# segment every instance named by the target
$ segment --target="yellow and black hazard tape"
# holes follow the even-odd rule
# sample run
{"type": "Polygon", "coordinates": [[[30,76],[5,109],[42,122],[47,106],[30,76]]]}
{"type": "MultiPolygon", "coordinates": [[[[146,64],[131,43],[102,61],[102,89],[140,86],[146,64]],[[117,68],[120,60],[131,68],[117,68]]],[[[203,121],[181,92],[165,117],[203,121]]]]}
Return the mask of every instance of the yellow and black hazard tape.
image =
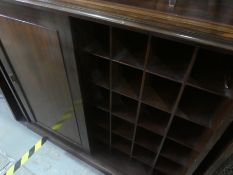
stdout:
{"type": "Polygon", "coordinates": [[[6,175],[13,175],[21,166],[25,164],[32,155],[38,151],[47,140],[47,139],[48,138],[44,137],[38,141],[31,149],[22,156],[20,160],[19,160],[13,165],[9,168],[5,174],[6,175]]]}
{"type": "MultiPolygon", "coordinates": [[[[44,137],[38,141],[31,149],[22,156],[20,160],[19,160],[13,165],[8,169],[4,175],[12,175],[22,166],[28,161],[30,157],[40,149],[44,143],[48,140],[47,137],[44,137]]],[[[74,116],[74,114],[72,108],[70,107],[53,126],[51,126],[51,128],[53,131],[57,131],[60,130],[63,125],[63,123],[73,118],[74,116]]],[[[74,103],[75,106],[80,106],[81,102],[80,100],[79,100],[74,103]]]]}

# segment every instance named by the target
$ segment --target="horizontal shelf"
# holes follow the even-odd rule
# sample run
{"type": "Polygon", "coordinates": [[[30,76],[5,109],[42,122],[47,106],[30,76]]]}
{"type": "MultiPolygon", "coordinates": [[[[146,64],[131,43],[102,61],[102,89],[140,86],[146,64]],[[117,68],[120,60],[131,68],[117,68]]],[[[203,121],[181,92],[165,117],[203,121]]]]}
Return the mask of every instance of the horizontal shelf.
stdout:
{"type": "Polygon", "coordinates": [[[175,81],[182,81],[185,73],[190,62],[194,48],[190,46],[172,41],[165,40],[163,39],[153,38],[152,41],[149,58],[147,69],[148,72],[158,75],[160,75],[169,79],[173,79],[175,81]]]}
{"type": "Polygon", "coordinates": [[[108,57],[110,52],[110,31],[109,26],[97,23],[79,19],[75,19],[74,33],[75,36],[73,37],[77,38],[78,45],[79,49],[81,49],[94,54],[97,55],[101,55],[105,57],[108,57]]]}
{"type": "Polygon", "coordinates": [[[93,138],[93,140],[91,140],[91,144],[90,144],[92,151],[92,153],[95,153],[100,151],[101,150],[102,155],[103,153],[105,154],[109,154],[110,150],[109,142],[108,144],[107,144],[96,138],[93,138]]]}
{"type": "Polygon", "coordinates": [[[125,139],[132,140],[133,137],[134,125],[126,121],[121,119],[114,116],[112,116],[112,131],[113,133],[125,138],[125,139]]]}
{"type": "Polygon", "coordinates": [[[137,70],[117,63],[113,63],[112,66],[112,89],[117,92],[133,98],[138,98],[139,95],[142,78],[142,71],[137,70]]]}
{"type": "Polygon", "coordinates": [[[130,155],[131,149],[131,144],[132,146],[131,142],[123,138],[113,134],[112,137],[112,147],[125,154],[130,155]]]}
{"type": "Polygon", "coordinates": [[[188,82],[191,86],[198,87],[204,90],[224,96],[230,98],[232,98],[233,92],[233,65],[232,56],[230,55],[222,54],[207,50],[201,50],[198,55],[197,58],[196,62],[194,66],[189,79],[188,82]]]}
{"type": "Polygon", "coordinates": [[[165,142],[165,143],[161,152],[161,154],[162,156],[167,158],[179,164],[184,166],[189,167],[190,163],[190,161],[194,159],[198,154],[195,150],[190,149],[179,144],[168,139],[165,142]]]}
{"type": "Polygon", "coordinates": [[[110,100],[109,93],[111,93],[107,90],[101,87],[95,86],[91,87],[88,88],[90,88],[88,96],[87,102],[91,104],[97,108],[101,109],[105,111],[109,111],[110,107],[109,104],[110,106],[109,102],[110,100]]]}
{"type": "Polygon", "coordinates": [[[203,147],[204,141],[207,140],[208,136],[210,130],[209,130],[206,128],[196,124],[180,118],[176,117],[175,117],[168,134],[168,138],[172,139],[172,140],[177,142],[197,151],[198,152],[200,152],[203,147]]]}
{"type": "Polygon", "coordinates": [[[170,114],[167,113],[154,108],[150,107],[146,105],[142,105],[140,113],[138,125],[150,131],[163,136],[168,122],[170,117],[170,114]]]}
{"type": "Polygon", "coordinates": [[[148,74],[147,75],[143,92],[142,102],[146,104],[154,107],[161,110],[166,112],[171,113],[172,109],[178,94],[180,88],[180,84],[179,83],[175,83],[171,81],[164,79],[154,75],[148,74]]]}
{"type": "Polygon", "coordinates": [[[115,93],[113,93],[112,96],[112,114],[124,120],[128,121],[132,123],[135,123],[136,118],[137,106],[137,101],[135,101],[131,99],[115,93]]]}
{"type": "Polygon", "coordinates": [[[152,37],[150,41],[148,34],[141,33],[109,26],[93,22],[71,18],[75,45],[77,49],[77,60],[79,64],[84,100],[84,105],[91,150],[96,155],[100,156],[103,161],[108,162],[127,175],[132,172],[136,174],[173,175],[183,175],[203,150],[215,128],[217,122],[222,122],[224,115],[221,107],[232,98],[233,86],[232,79],[233,61],[224,54],[217,54],[211,51],[200,49],[195,63],[187,82],[184,80],[194,52],[194,47],[174,41],[152,37]],[[171,115],[174,111],[174,107],[183,82],[186,86],[180,100],[168,133],[166,129],[171,115]],[[157,162],[153,161],[161,147],[157,162]],[[161,146],[164,137],[165,141],[161,146]]]}
{"type": "Polygon", "coordinates": [[[157,153],[157,151],[161,143],[162,137],[158,135],[146,130],[142,128],[138,127],[136,133],[135,143],[147,149],[156,153],[157,153]]]}
{"type": "Polygon", "coordinates": [[[91,54],[105,59],[109,59],[109,49],[107,45],[104,45],[104,42],[106,41],[92,41],[92,43],[91,43],[84,48],[84,51],[91,54]]]}
{"type": "Polygon", "coordinates": [[[137,145],[134,146],[133,156],[134,158],[143,163],[147,165],[152,167],[153,166],[153,162],[155,158],[155,153],[143,148],[144,147],[141,147],[137,145]]]}
{"type": "Polygon", "coordinates": [[[186,168],[170,160],[160,156],[158,160],[155,168],[160,171],[166,174],[171,175],[183,175],[185,173],[186,169],[186,168]]]}
{"type": "Polygon", "coordinates": [[[147,42],[148,38],[146,35],[134,32],[116,28],[113,28],[112,33],[112,37],[113,55],[113,59],[123,63],[127,65],[134,66],[139,68],[143,68],[144,66],[144,61],[146,53],[147,42]]]}
{"type": "Polygon", "coordinates": [[[89,108],[89,110],[91,109],[91,111],[88,112],[91,114],[89,114],[91,118],[88,119],[92,121],[91,122],[97,126],[107,130],[111,129],[110,128],[110,114],[101,110],[95,108],[89,108]]]}
{"type": "Polygon", "coordinates": [[[110,141],[109,140],[110,136],[110,132],[102,128],[101,128],[94,126],[91,128],[94,139],[96,139],[102,143],[109,145],[110,141]]]}
{"type": "Polygon", "coordinates": [[[90,81],[94,83],[94,84],[99,86],[102,87],[109,89],[109,83],[110,85],[109,78],[109,72],[110,62],[105,60],[103,60],[99,58],[96,56],[89,56],[87,57],[88,59],[87,63],[88,65],[88,72],[90,79],[90,81]]]}
{"type": "Polygon", "coordinates": [[[216,111],[223,101],[223,98],[194,88],[188,87],[186,87],[181,99],[176,115],[180,117],[191,121],[206,127],[210,128],[214,119],[216,111]]]}

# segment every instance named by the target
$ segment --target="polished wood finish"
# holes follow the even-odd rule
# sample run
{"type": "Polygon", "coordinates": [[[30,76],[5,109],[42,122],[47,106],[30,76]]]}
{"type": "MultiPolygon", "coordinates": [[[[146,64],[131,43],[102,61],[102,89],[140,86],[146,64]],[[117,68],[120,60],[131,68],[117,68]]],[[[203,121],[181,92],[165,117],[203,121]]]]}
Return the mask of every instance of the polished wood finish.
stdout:
{"type": "MultiPolygon", "coordinates": [[[[15,77],[14,87],[19,95],[22,105],[31,121],[38,121],[41,119],[36,119],[29,101],[27,95],[34,94],[40,95],[40,100],[46,100],[43,104],[45,108],[40,111],[44,112],[50,110],[56,113],[61,113],[51,120],[51,112],[43,116],[37,114],[38,118],[45,117],[41,121],[36,123],[48,129],[53,124],[58,121],[65,112],[70,112],[73,116],[71,120],[66,122],[63,126],[68,125],[61,131],[64,138],[76,143],[78,147],[83,147],[84,150],[89,151],[89,146],[84,116],[82,106],[81,93],[80,95],[78,77],[72,42],[68,20],[67,17],[56,15],[52,13],[44,12],[20,6],[12,6],[6,3],[1,3],[1,14],[3,15],[0,20],[9,22],[2,25],[6,28],[1,28],[2,36],[5,31],[6,36],[0,38],[8,43],[8,49],[4,44],[4,48],[7,59],[3,60],[4,67],[7,69],[7,73],[15,77]],[[24,70],[29,70],[33,72],[37,71],[44,83],[43,90],[39,88],[38,75],[34,74],[26,74],[26,77],[32,78],[38,85],[36,87],[35,83],[33,88],[38,90],[38,92],[28,91],[26,92],[30,94],[26,94],[19,78],[14,67],[10,60],[10,56],[18,61],[18,57],[25,61],[24,70]],[[9,52],[9,50],[13,48],[10,42],[14,42],[15,45],[20,45],[14,50],[18,50],[18,55],[13,55],[17,52],[9,52]],[[53,103],[53,108],[46,108],[47,99],[52,99],[51,106],[53,103]],[[51,89],[50,97],[48,96],[44,98],[45,89],[51,89]],[[6,30],[11,25],[17,27],[6,30]],[[7,34],[12,31],[12,34],[8,39],[7,34]],[[26,43],[25,45],[19,44],[22,42],[22,38],[26,43]],[[27,59],[33,64],[28,65],[27,59]],[[44,63],[39,62],[43,59],[44,57],[44,63]],[[47,73],[43,70],[47,67],[47,73]],[[52,123],[46,123],[48,119],[52,123]],[[17,32],[22,33],[17,36],[17,32]],[[23,11],[28,13],[19,13],[23,11]],[[37,67],[41,69],[34,70],[37,67]],[[37,37],[38,41],[34,42],[37,37]],[[33,48],[30,50],[26,47],[33,48]],[[30,16],[26,14],[34,14],[30,16]],[[43,41],[43,38],[48,39],[43,41]],[[17,44],[14,40],[19,42],[17,44]],[[13,30],[16,28],[19,30],[13,30]],[[53,71],[51,68],[53,65],[53,71]],[[59,107],[55,105],[61,105],[59,107]],[[31,55],[32,58],[28,57],[31,55]]],[[[25,81],[26,78],[20,70],[21,75],[25,81]]],[[[16,61],[16,66],[19,66],[16,61]]]]}
{"type": "Polygon", "coordinates": [[[114,174],[130,174],[141,175],[164,174],[191,175],[199,165],[232,121],[233,97],[232,68],[233,70],[232,53],[233,49],[232,2],[226,0],[221,2],[213,0],[203,2],[199,0],[194,2],[181,0],[177,2],[174,8],[169,7],[166,1],[144,1],[132,0],[126,1],[112,0],[108,1],[102,0],[51,0],[45,1],[19,0],[6,3],[0,2],[0,23],[3,27],[0,31],[3,52],[6,57],[1,60],[12,80],[16,82],[14,86],[32,122],[28,125],[35,129],[44,130],[71,147],[80,146],[88,152],[90,140],[91,155],[84,154],[80,149],[79,156],[103,170],[114,174]],[[71,109],[71,114],[75,116],[59,135],[48,129],[55,121],[56,117],[63,114],[67,109],[71,109]],[[85,118],[82,107],[82,98],[84,100],[85,118]],[[13,52],[9,51],[12,46],[17,49],[13,52]],[[81,95],[79,85],[79,77],[81,84],[81,95]],[[72,38],[74,42],[74,48],[71,42],[72,38]],[[32,76],[26,72],[33,72],[32,76]],[[22,65],[18,64],[20,58],[22,65]],[[51,105],[48,109],[47,102],[51,105]],[[69,142],[70,139],[77,142],[69,142]]]}
{"type": "MultiPolygon", "coordinates": [[[[233,105],[231,76],[232,64],[232,55],[214,51],[193,45],[157,37],[152,34],[141,33],[108,25],[72,18],[71,21],[79,66],[86,110],[86,116],[88,120],[88,129],[90,136],[91,147],[95,153],[101,151],[95,147],[100,141],[100,147],[107,153],[107,147],[112,154],[120,154],[131,161],[129,167],[133,166],[131,163],[141,162],[142,167],[134,167],[134,173],[147,174],[152,174],[157,171],[167,174],[184,174],[191,175],[204,157],[210,150],[232,120],[231,114],[233,105]],[[207,70],[208,62],[213,68],[207,70]],[[211,77],[217,75],[215,79],[211,77]]],[[[126,169],[121,169],[127,173],[126,169]]]]}
{"type": "Polygon", "coordinates": [[[1,39],[4,47],[8,55],[11,64],[21,85],[35,118],[35,121],[49,128],[50,127],[61,119],[63,115],[69,112],[73,115],[72,119],[64,123],[59,133],[69,138],[78,143],[81,143],[80,138],[74,115],[72,103],[69,91],[60,48],[58,35],[57,35],[56,31],[52,31],[48,29],[38,26],[21,22],[4,17],[0,17],[1,31],[1,39]]]}
{"type": "Polygon", "coordinates": [[[217,175],[221,173],[222,174],[226,173],[229,174],[231,170],[230,170],[232,162],[233,148],[233,136],[232,138],[233,123],[231,123],[231,124],[227,129],[223,135],[218,141],[213,148],[202,162],[201,166],[198,167],[194,173],[194,175],[204,174],[205,175],[217,175]]]}
{"type": "Polygon", "coordinates": [[[232,1],[227,0],[221,1],[212,0],[204,1],[199,0],[195,2],[191,0],[187,1],[183,0],[178,1],[174,9],[170,9],[168,5],[168,1],[140,1],[136,0],[124,1],[113,0],[109,1],[101,0],[50,0],[45,2],[40,0],[35,1],[29,0],[18,1],[12,3],[34,6],[41,8],[42,7],[71,14],[72,15],[77,15],[80,17],[87,17],[93,19],[93,18],[119,24],[124,24],[125,26],[129,26],[155,32],[157,34],[162,35],[169,35],[187,40],[201,43],[205,45],[210,45],[220,47],[227,49],[233,50],[232,45],[233,32],[232,23],[232,1]]]}

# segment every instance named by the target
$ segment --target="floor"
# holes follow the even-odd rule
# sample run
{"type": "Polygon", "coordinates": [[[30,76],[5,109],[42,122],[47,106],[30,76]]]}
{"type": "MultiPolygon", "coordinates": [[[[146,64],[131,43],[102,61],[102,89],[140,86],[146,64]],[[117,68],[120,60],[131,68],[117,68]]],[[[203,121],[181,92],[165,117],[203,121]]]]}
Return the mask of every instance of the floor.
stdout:
{"type": "MultiPolygon", "coordinates": [[[[102,175],[104,174],[80,160],[50,142],[46,142],[42,148],[29,159],[27,163],[16,172],[15,175],[102,175]]],[[[0,91],[0,153],[6,155],[16,161],[36,143],[41,137],[24,126],[19,123],[15,121],[9,108],[4,98],[0,91]]]]}

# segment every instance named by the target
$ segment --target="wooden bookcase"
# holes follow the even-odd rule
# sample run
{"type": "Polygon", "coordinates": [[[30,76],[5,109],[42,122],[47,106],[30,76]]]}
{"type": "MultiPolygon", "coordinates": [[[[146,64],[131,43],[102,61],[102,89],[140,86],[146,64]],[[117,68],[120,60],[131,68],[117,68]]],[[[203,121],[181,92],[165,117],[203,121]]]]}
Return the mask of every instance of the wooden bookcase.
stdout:
{"type": "Polygon", "coordinates": [[[77,47],[77,60],[81,77],[85,111],[88,123],[87,128],[89,133],[92,152],[105,152],[128,165],[120,168],[123,173],[128,167],[135,168],[135,174],[172,175],[179,175],[186,174],[195,163],[214,134],[219,122],[225,120],[225,105],[232,102],[233,85],[231,81],[233,65],[230,55],[216,52],[184,43],[156,37],[147,33],[142,33],[107,25],[73,18],[71,21],[72,25],[75,46],[77,47]]]}

